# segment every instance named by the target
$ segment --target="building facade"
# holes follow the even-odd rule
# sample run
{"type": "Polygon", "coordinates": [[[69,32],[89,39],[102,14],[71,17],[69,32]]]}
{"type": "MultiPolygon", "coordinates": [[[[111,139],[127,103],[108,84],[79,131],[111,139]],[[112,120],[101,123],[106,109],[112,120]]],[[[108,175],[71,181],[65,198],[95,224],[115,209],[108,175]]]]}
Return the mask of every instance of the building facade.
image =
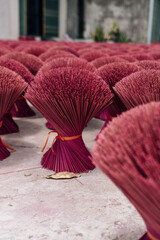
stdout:
{"type": "Polygon", "coordinates": [[[66,32],[67,26],[67,0],[0,0],[0,39],[18,39],[19,36],[32,36],[39,37],[43,39],[62,38],[66,32]]]}
{"type": "MultiPolygon", "coordinates": [[[[134,42],[140,42],[144,43],[148,41],[149,22],[150,14],[150,0],[111,0],[84,0],[84,28],[83,26],[84,31],[83,34],[84,38],[90,38],[94,32],[97,26],[103,26],[104,32],[108,32],[113,21],[116,20],[118,25],[121,30],[125,32],[128,37],[134,42]]],[[[68,0],[68,4],[73,8],[69,7],[70,11],[68,13],[68,18],[70,18],[68,25],[68,32],[70,36],[75,38],[78,37],[78,32],[75,30],[78,29],[78,23],[77,19],[78,19],[77,13],[78,11],[76,7],[78,6],[78,0],[68,0]],[[77,2],[77,4],[74,3],[77,2]]],[[[153,1],[156,2],[157,0],[153,1]]]]}
{"type": "Polygon", "coordinates": [[[160,41],[160,32],[159,28],[160,22],[160,0],[104,0],[0,0],[0,39],[18,39],[19,36],[36,36],[45,39],[50,39],[57,38],[62,39],[63,35],[67,33],[72,39],[91,39],[94,32],[97,26],[102,26],[105,32],[108,32],[113,20],[116,20],[119,27],[133,42],[145,43],[147,42],[160,41]]]}
{"type": "Polygon", "coordinates": [[[134,42],[147,42],[148,25],[149,15],[149,0],[116,0],[112,1],[108,0],[101,1],[97,0],[86,0],[85,23],[85,28],[84,37],[88,37],[97,25],[102,25],[106,33],[109,29],[114,19],[117,23],[120,29],[125,32],[128,37],[134,42]]]}

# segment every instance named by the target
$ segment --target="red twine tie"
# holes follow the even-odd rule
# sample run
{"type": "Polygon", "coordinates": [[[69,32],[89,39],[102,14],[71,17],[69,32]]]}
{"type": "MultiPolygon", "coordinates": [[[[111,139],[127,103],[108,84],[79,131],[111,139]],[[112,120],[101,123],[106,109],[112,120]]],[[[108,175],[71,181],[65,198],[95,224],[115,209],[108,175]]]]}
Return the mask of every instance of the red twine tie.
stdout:
{"type": "Polygon", "coordinates": [[[111,119],[115,118],[109,115],[107,117],[108,120],[113,120],[111,119]]]}
{"type": "Polygon", "coordinates": [[[151,240],[159,240],[152,235],[152,234],[148,232],[147,234],[151,240]]]}
{"type": "MultiPolygon", "coordinates": [[[[56,140],[59,138],[63,141],[72,140],[76,139],[82,136],[82,134],[79,135],[70,137],[62,137],[58,135],[54,138],[51,148],[52,151],[55,156],[55,153],[53,149],[53,146],[56,140]]],[[[43,152],[46,147],[47,143],[48,143],[49,137],[52,132],[55,133],[59,134],[56,132],[58,131],[50,131],[48,134],[46,141],[42,150],[40,151],[43,152]]]]}

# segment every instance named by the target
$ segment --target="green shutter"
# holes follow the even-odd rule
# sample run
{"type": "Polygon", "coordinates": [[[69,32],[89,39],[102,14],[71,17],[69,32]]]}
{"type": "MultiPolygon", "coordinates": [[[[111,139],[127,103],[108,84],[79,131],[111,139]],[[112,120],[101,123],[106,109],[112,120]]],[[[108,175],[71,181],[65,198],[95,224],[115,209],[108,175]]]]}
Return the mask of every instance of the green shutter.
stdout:
{"type": "Polygon", "coordinates": [[[151,42],[160,42],[160,0],[154,0],[153,16],[152,25],[152,33],[151,42]]]}
{"type": "Polygon", "coordinates": [[[46,38],[57,37],[58,37],[59,21],[59,1],[57,0],[45,0],[44,18],[45,22],[45,30],[44,34],[46,38]]]}
{"type": "Polygon", "coordinates": [[[20,36],[22,36],[26,35],[26,28],[25,30],[26,26],[26,1],[24,0],[19,0],[19,18],[20,26],[19,33],[20,31],[20,36]]]}

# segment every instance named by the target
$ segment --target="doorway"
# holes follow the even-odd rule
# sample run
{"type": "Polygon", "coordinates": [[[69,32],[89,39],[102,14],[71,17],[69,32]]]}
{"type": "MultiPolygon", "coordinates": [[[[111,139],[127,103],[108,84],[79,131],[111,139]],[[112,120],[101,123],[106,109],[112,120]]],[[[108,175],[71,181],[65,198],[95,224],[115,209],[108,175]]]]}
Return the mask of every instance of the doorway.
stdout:
{"type": "Polygon", "coordinates": [[[38,36],[44,39],[49,39],[54,37],[58,37],[59,33],[59,0],[19,0],[19,8],[20,32],[20,36],[38,36]]]}
{"type": "Polygon", "coordinates": [[[43,20],[42,13],[42,0],[27,0],[27,35],[30,36],[42,36],[42,28],[43,30],[42,23],[42,18],[43,20]]]}
{"type": "Polygon", "coordinates": [[[84,0],[78,0],[78,38],[83,39],[84,25],[84,0]]]}

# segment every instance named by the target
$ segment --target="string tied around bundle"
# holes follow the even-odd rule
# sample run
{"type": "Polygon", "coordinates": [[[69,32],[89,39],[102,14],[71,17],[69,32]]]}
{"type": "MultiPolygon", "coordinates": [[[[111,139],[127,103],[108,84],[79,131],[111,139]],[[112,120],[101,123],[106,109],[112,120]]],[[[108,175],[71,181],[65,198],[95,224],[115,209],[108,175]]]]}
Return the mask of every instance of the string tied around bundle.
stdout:
{"type": "MultiPolygon", "coordinates": [[[[0,138],[0,139],[3,145],[8,149],[13,151],[17,151],[15,149],[11,147],[3,141],[1,137],[0,138]]],[[[3,121],[4,120],[0,121],[0,129],[2,127],[3,121]]]]}
{"type": "Polygon", "coordinates": [[[147,232],[147,234],[151,240],[159,240],[157,238],[153,236],[150,232],[147,232]]]}
{"type": "Polygon", "coordinates": [[[107,120],[113,120],[111,119],[115,118],[110,115],[108,115],[107,118],[107,120]]]}
{"type": "Polygon", "coordinates": [[[57,136],[53,139],[53,143],[52,144],[51,149],[54,155],[55,155],[55,153],[53,149],[53,146],[55,142],[58,138],[62,140],[63,141],[73,140],[78,138],[82,136],[82,134],[80,134],[75,136],[67,137],[62,137],[56,132],[58,131],[50,131],[48,134],[47,139],[46,137],[46,141],[44,145],[44,146],[41,151],[42,153],[44,151],[47,145],[49,138],[50,134],[53,133],[57,133],[57,136]]]}

